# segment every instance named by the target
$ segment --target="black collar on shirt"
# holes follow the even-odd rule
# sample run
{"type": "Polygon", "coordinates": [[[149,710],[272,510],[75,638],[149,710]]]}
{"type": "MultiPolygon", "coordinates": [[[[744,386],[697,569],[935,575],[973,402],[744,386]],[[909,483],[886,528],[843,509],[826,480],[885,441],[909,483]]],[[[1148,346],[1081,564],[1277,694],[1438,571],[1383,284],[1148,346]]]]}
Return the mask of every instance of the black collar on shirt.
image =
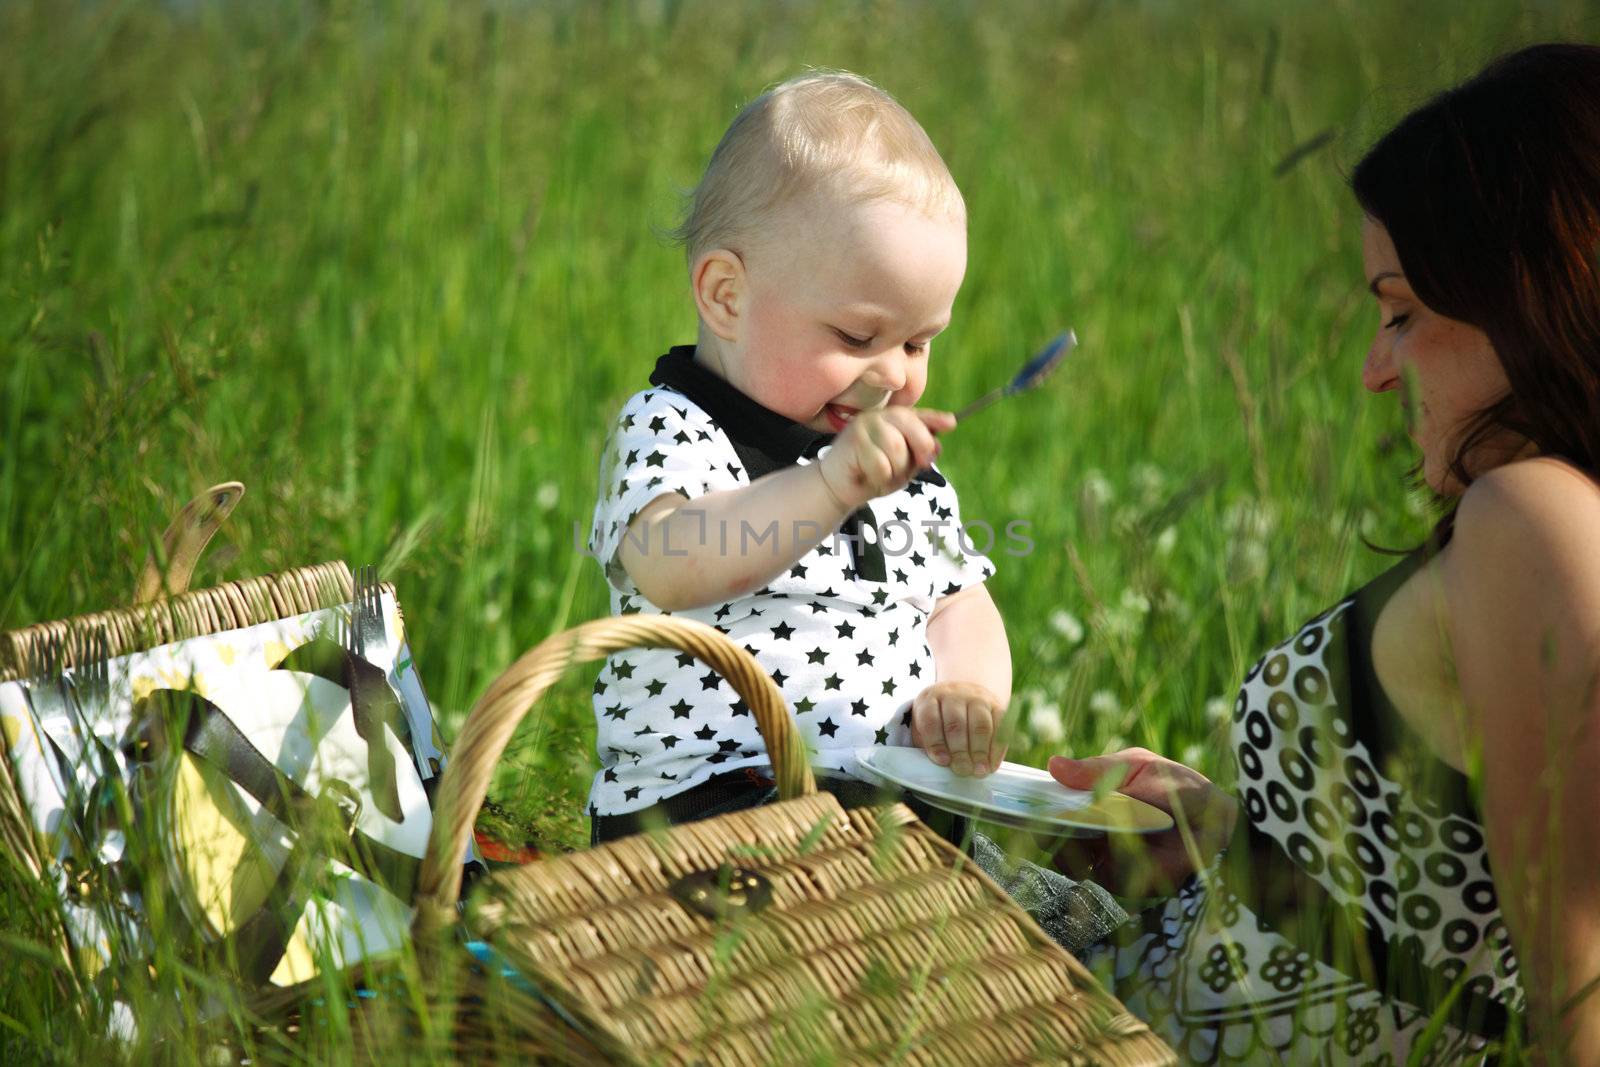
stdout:
{"type": "MultiPolygon", "coordinates": [[[[728,437],[752,481],[772,471],[794,465],[799,458],[813,456],[836,436],[813,430],[763,406],[694,359],[695,346],[677,346],[659,358],[650,379],[652,384],[675,389],[706,411],[728,437]]],[[[918,473],[915,479],[939,486],[947,484],[941,474],[929,468],[918,473]]]]}

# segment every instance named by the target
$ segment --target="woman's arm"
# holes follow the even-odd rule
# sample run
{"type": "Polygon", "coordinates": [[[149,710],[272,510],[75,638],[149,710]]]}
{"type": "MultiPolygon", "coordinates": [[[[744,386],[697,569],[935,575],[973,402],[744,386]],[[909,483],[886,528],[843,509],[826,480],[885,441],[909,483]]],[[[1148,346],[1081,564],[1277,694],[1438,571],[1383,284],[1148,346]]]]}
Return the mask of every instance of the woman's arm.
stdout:
{"type": "Polygon", "coordinates": [[[1472,738],[1481,743],[1484,819],[1497,896],[1514,942],[1538,1044],[1551,1061],[1600,1065],[1600,857],[1600,700],[1595,689],[1600,660],[1600,489],[1572,467],[1553,459],[1539,459],[1498,467],[1475,482],[1461,500],[1451,544],[1440,560],[1450,639],[1472,738]]]}

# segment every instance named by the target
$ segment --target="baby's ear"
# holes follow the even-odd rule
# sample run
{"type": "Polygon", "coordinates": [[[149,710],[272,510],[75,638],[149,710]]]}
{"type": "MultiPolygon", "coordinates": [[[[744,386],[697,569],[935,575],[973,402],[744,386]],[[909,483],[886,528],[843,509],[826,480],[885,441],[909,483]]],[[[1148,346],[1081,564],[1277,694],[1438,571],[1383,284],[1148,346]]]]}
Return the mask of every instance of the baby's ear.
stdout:
{"type": "Polygon", "coordinates": [[[699,316],[708,329],[719,338],[729,341],[736,341],[741,323],[746,286],[745,266],[736,252],[720,248],[707,251],[696,259],[691,269],[691,283],[699,316]]]}

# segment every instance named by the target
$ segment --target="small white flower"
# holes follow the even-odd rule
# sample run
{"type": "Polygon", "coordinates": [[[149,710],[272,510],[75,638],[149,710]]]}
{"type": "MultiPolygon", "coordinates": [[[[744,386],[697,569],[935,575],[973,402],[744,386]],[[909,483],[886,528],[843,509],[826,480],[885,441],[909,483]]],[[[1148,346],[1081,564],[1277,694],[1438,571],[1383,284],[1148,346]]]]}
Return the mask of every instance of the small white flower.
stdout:
{"type": "Polygon", "coordinates": [[[1130,472],[1135,493],[1144,505],[1149,506],[1159,501],[1165,489],[1166,478],[1163,472],[1156,466],[1147,462],[1142,462],[1135,465],[1130,472]]]}
{"type": "Polygon", "coordinates": [[[544,482],[537,488],[534,500],[540,510],[547,511],[555,507],[559,499],[559,488],[554,482],[544,482]]]}
{"type": "Polygon", "coordinates": [[[1103,615],[1105,628],[1107,632],[1116,637],[1126,639],[1136,636],[1141,630],[1150,611],[1151,606],[1148,598],[1134,590],[1128,589],[1123,591],[1119,598],[1118,603],[1105,609],[1103,615]]]}
{"type": "Polygon", "coordinates": [[[1276,510],[1271,503],[1247,497],[1230,503],[1222,518],[1224,527],[1232,536],[1263,540],[1270,536],[1277,524],[1276,510]]]}
{"type": "Polygon", "coordinates": [[[1116,638],[1125,639],[1132,638],[1140,628],[1141,617],[1119,606],[1104,609],[1103,622],[1105,632],[1116,638]]]}
{"type": "Polygon", "coordinates": [[[1013,490],[1007,500],[1007,504],[1011,511],[1020,516],[1030,512],[1034,509],[1035,501],[1035,494],[1031,487],[1025,486],[1013,490]]]}
{"type": "Polygon", "coordinates": [[[486,624],[492,625],[499,622],[503,614],[503,609],[501,604],[497,601],[491,600],[484,605],[482,613],[482,621],[486,624]]]}
{"type": "Polygon", "coordinates": [[[1088,701],[1088,707],[1094,714],[1110,717],[1118,714],[1121,710],[1120,702],[1114,693],[1106,689],[1100,689],[1091,694],[1088,701]]]}
{"type": "Polygon", "coordinates": [[[1063,609],[1057,609],[1050,614],[1049,623],[1054,630],[1064,638],[1069,645],[1076,645],[1084,638],[1084,628],[1082,622],[1070,612],[1063,609]]]}
{"type": "Polygon", "coordinates": [[[1092,508],[1102,507],[1110,502],[1115,496],[1114,488],[1100,469],[1091,469],[1084,475],[1080,489],[1082,497],[1086,504],[1092,508]]]}
{"type": "Polygon", "coordinates": [[[1204,754],[1200,744],[1191,744],[1183,748],[1178,761],[1191,768],[1196,768],[1203,760],[1204,754]]]}
{"type": "Polygon", "coordinates": [[[1219,724],[1227,722],[1231,719],[1234,702],[1225,696],[1214,696],[1207,700],[1204,706],[1204,713],[1207,720],[1214,724],[1219,724]]]}
{"type": "Polygon", "coordinates": [[[1065,733],[1060,707],[1052,702],[1044,702],[1036,705],[1028,712],[1027,721],[1030,732],[1036,740],[1049,744],[1057,743],[1064,739],[1065,733]]]}
{"type": "Polygon", "coordinates": [[[1171,618],[1180,622],[1187,622],[1192,616],[1191,604],[1173,589],[1169,588],[1163,591],[1159,601],[1162,612],[1171,618]]]}
{"type": "Polygon", "coordinates": [[[1175,527],[1167,526],[1157,536],[1154,543],[1154,549],[1157,557],[1166,557],[1172,552],[1176,544],[1177,538],[1175,527]]]}
{"type": "Polygon", "coordinates": [[[1246,540],[1236,542],[1230,546],[1227,563],[1230,581],[1243,582],[1265,575],[1269,565],[1269,556],[1266,546],[1259,541],[1246,540]]]}

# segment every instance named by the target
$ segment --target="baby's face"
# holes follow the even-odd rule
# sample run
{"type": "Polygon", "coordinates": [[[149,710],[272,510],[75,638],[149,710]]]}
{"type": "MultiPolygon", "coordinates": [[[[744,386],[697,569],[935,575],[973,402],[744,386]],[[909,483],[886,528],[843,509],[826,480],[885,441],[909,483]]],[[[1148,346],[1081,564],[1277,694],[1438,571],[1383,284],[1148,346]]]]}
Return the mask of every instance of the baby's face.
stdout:
{"type": "Polygon", "coordinates": [[[830,203],[827,209],[790,212],[782,239],[771,241],[744,256],[749,290],[741,327],[722,370],[731,383],[766,407],[818,431],[839,432],[856,413],[893,404],[914,405],[925,389],[931,340],[947,325],[966,267],[965,220],[931,217],[911,207],[885,200],[862,203],[830,203]]]}

